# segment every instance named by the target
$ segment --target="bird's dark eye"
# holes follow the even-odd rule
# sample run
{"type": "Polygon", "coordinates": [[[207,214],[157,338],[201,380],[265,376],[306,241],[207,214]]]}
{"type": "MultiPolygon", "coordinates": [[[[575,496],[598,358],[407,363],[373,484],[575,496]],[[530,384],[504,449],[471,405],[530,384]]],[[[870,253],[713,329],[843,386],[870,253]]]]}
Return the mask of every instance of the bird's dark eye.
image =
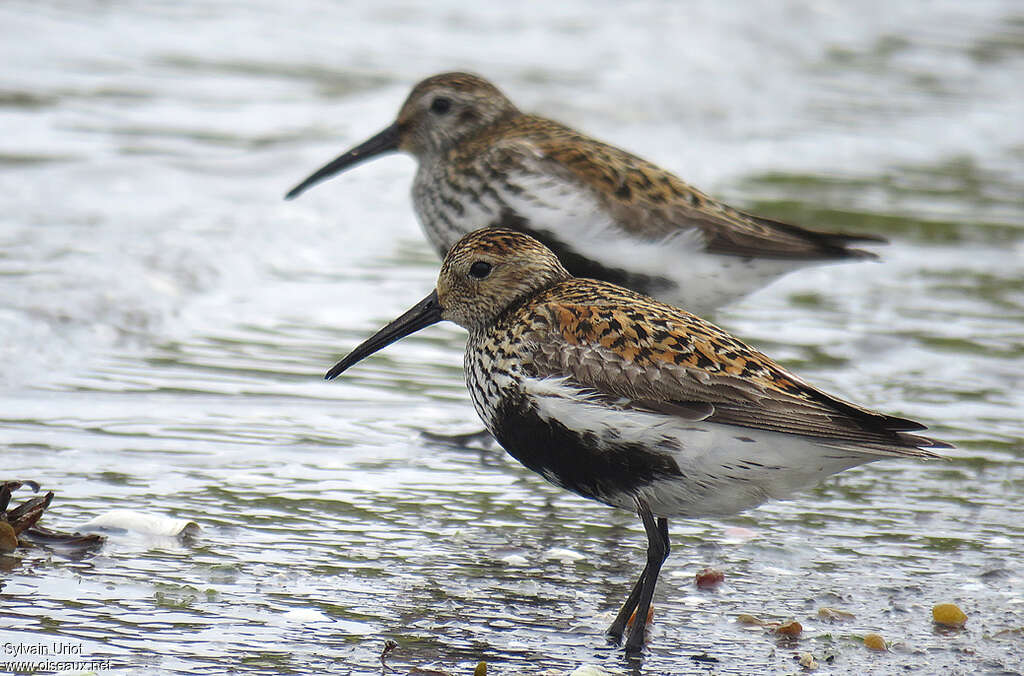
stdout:
{"type": "Polygon", "coordinates": [[[450,99],[445,97],[435,97],[431,103],[430,107],[430,111],[438,115],[444,115],[450,111],[452,103],[450,99]]]}
{"type": "Polygon", "coordinates": [[[484,279],[492,272],[492,265],[483,261],[477,261],[472,264],[469,270],[470,276],[477,279],[484,279]]]}

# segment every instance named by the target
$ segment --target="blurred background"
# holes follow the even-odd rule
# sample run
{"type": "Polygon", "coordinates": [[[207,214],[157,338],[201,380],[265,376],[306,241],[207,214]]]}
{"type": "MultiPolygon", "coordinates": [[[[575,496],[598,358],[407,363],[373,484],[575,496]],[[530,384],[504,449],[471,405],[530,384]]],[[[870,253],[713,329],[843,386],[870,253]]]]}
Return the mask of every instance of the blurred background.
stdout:
{"type": "Polygon", "coordinates": [[[385,639],[400,643],[389,663],[466,674],[482,659],[498,674],[565,673],[584,663],[642,673],[793,671],[798,652],[813,652],[825,673],[1013,673],[1024,668],[1024,505],[1024,9],[1016,0],[934,1],[570,2],[493,5],[456,2],[68,2],[7,0],[0,7],[0,478],[34,479],[57,494],[43,523],[66,530],[113,508],[194,519],[203,531],[187,540],[117,533],[96,554],[79,558],[35,549],[0,558],[0,641],[72,641],[88,655],[151,673],[377,672],[385,639]],[[602,632],[642,564],[645,539],[635,517],[561,492],[488,445],[439,443],[426,436],[479,430],[462,381],[462,330],[442,325],[399,343],[334,384],[319,379],[335,359],[430,290],[439,264],[413,217],[409,194],[415,163],[402,155],[374,160],[286,204],[283,193],[321,164],[390,123],[411,87],[425,76],[457,68],[490,78],[522,109],[552,117],[657,162],[735,206],[810,227],[872,232],[891,238],[880,261],[799,271],[712,318],[826,390],[870,407],[920,420],[958,447],[949,463],[884,462],[847,472],[796,498],[728,519],[673,522],[674,547],[657,594],[649,654],[642,668],[604,645],[602,632]],[[801,621],[804,637],[793,643],[736,622],[738,613],[801,621]],[[971,618],[959,632],[934,629],[929,608],[940,600],[957,602],[971,618]],[[727,582],[714,593],[694,588],[693,573],[708,564],[724,570],[727,582]],[[871,654],[858,638],[873,631],[893,642],[890,653],[871,654]],[[822,605],[850,611],[855,618],[833,625],[817,615],[822,605]]]}

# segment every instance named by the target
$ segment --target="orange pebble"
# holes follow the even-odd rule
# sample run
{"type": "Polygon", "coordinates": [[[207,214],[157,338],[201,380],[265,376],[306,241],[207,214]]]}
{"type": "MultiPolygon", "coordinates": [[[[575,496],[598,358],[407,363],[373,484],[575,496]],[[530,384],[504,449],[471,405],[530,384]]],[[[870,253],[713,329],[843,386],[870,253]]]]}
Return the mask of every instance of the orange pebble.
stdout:
{"type": "Polygon", "coordinates": [[[802,625],[798,622],[794,620],[782,624],[775,628],[775,632],[782,635],[794,637],[799,636],[802,632],[802,625]]]}
{"type": "Polygon", "coordinates": [[[695,581],[696,585],[701,588],[711,588],[716,586],[724,581],[724,573],[719,570],[711,568],[704,568],[696,574],[695,581]]]}

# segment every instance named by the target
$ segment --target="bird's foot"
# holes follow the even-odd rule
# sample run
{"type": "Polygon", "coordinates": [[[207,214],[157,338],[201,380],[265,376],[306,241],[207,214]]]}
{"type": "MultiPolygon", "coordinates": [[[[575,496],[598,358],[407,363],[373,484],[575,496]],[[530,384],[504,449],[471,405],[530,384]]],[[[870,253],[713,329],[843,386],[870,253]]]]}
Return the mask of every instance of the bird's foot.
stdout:
{"type": "Polygon", "coordinates": [[[642,652],[645,644],[646,628],[645,624],[636,623],[631,627],[623,650],[628,654],[634,654],[642,652]]]}

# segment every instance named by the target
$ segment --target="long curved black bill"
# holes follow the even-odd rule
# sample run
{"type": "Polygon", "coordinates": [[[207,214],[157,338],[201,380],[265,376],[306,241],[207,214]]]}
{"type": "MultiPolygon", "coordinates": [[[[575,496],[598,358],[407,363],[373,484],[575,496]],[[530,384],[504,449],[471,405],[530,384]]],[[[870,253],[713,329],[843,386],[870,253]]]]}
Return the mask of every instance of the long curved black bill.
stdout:
{"type": "Polygon", "coordinates": [[[319,169],[288,192],[285,196],[286,200],[294,199],[309,188],[348,168],[380,154],[397,151],[400,140],[400,130],[396,122],[361,144],[349,150],[319,169]]]}
{"type": "Polygon", "coordinates": [[[441,321],[442,310],[435,290],[409,310],[376,333],[357,347],[328,371],[325,376],[326,381],[333,379],[353,365],[394,342],[423,328],[441,321]]]}

